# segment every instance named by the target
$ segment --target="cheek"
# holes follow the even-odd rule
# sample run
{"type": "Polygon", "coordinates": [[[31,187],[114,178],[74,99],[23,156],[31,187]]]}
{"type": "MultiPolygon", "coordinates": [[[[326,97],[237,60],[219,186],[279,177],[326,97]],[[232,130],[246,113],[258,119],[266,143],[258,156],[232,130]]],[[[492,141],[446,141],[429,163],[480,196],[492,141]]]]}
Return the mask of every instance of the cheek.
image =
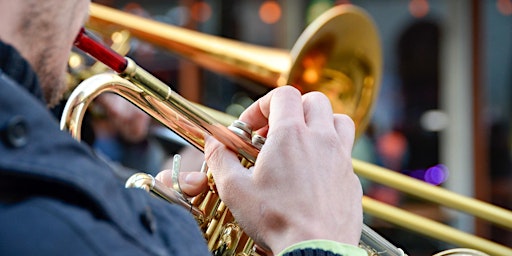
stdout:
{"type": "Polygon", "coordinates": [[[81,0],[73,6],[73,10],[70,12],[70,16],[67,24],[68,24],[67,28],[61,32],[66,33],[68,40],[69,45],[72,46],[76,37],[86,21],[87,21],[90,1],[86,0],[81,0]]]}

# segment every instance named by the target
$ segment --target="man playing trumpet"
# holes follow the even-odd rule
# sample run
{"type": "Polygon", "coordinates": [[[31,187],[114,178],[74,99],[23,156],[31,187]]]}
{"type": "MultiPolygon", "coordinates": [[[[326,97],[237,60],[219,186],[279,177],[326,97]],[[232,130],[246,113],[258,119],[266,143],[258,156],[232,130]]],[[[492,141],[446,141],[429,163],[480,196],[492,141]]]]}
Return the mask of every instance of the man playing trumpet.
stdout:
{"type": "MultiPolygon", "coordinates": [[[[112,173],[109,164],[98,158],[90,148],[76,141],[68,134],[59,130],[58,125],[46,107],[58,102],[65,87],[64,79],[68,57],[75,38],[87,18],[88,0],[23,0],[15,1],[1,0],[0,47],[0,186],[1,192],[0,231],[0,254],[5,255],[209,255],[206,245],[193,218],[183,209],[151,197],[142,191],[125,189],[112,173]]],[[[248,108],[240,118],[267,139],[254,166],[249,169],[242,167],[236,155],[212,137],[207,138],[205,149],[206,161],[213,172],[220,195],[244,229],[259,245],[275,254],[292,255],[366,255],[362,249],[357,248],[362,228],[361,186],[351,167],[351,151],[354,139],[354,124],[346,115],[333,114],[329,102],[323,94],[315,92],[302,95],[293,87],[282,87],[271,91],[248,108]]],[[[206,177],[201,172],[181,173],[180,184],[185,194],[194,195],[203,191],[206,186],[206,177]]],[[[158,178],[170,187],[169,171],[163,171],[158,178]]]]}

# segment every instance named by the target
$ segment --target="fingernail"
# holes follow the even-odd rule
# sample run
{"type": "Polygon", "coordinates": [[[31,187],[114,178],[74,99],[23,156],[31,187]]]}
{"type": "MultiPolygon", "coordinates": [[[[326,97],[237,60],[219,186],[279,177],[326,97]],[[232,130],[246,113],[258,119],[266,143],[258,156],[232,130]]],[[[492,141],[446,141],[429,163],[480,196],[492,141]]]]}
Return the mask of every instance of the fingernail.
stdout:
{"type": "Polygon", "coordinates": [[[196,172],[190,172],[192,173],[188,173],[185,178],[185,182],[192,185],[199,184],[202,182],[204,174],[196,172]]]}

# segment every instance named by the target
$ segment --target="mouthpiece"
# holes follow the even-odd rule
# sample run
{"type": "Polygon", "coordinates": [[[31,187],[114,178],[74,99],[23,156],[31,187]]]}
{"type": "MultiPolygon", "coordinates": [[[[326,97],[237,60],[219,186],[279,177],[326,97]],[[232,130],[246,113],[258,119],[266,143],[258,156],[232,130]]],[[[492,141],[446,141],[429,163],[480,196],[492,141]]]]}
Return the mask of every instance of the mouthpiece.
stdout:
{"type": "Polygon", "coordinates": [[[110,48],[95,40],[88,33],[83,27],[75,39],[75,46],[93,57],[118,73],[122,73],[126,69],[128,62],[124,57],[114,51],[110,48]]]}

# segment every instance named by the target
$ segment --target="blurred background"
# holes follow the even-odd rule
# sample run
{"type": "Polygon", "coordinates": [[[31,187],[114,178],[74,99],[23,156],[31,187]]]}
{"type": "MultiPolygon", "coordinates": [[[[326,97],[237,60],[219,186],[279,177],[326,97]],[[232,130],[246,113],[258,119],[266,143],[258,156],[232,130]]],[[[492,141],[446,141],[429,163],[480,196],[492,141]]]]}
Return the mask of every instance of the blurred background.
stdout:
{"type": "MultiPolygon", "coordinates": [[[[385,1],[357,0],[293,0],[189,0],[163,1],[95,0],[94,2],[165,23],[260,46],[290,50],[309,23],[319,15],[335,5],[351,4],[364,8],[374,20],[380,34],[383,57],[382,81],[370,124],[356,143],[353,157],[379,165],[470,197],[474,197],[512,210],[512,0],[389,0],[385,1]]],[[[208,70],[137,38],[131,38],[127,54],[143,67],[165,82],[187,99],[236,116],[247,106],[270,89],[237,81],[208,70]]],[[[508,246],[512,246],[512,232],[460,213],[455,213],[369,181],[362,180],[365,194],[377,199],[437,220],[508,246]]],[[[403,248],[411,255],[428,255],[451,246],[404,230],[368,215],[365,222],[395,244],[403,248]]],[[[117,152],[113,158],[132,168],[159,169],[166,166],[168,156],[187,147],[169,136],[155,133],[149,135],[157,137],[158,145],[147,165],[140,166],[132,160],[140,160],[137,150],[123,161],[117,152]]]]}

